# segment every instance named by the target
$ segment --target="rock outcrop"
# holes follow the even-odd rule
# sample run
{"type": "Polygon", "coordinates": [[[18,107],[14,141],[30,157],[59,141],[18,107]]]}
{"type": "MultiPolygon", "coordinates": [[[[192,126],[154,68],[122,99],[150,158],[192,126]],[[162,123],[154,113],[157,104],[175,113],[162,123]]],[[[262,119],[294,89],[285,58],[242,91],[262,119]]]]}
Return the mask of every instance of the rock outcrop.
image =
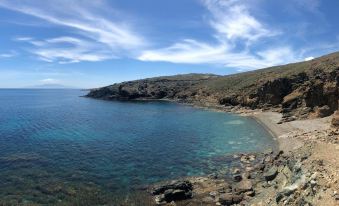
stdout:
{"type": "Polygon", "coordinates": [[[175,201],[188,199],[192,197],[192,193],[193,187],[191,182],[187,181],[173,181],[173,182],[154,187],[151,194],[155,195],[155,201],[157,204],[168,203],[175,201]]]}
{"type": "Polygon", "coordinates": [[[334,53],[310,61],[269,68],[255,71],[225,76],[220,76],[208,74],[193,74],[154,78],[120,83],[105,87],[91,90],[87,95],[87,97],[97,98],[109,100],[127,100],[150,99],[166,99],[193,104],[232,107],[237,106],[255,109],[279,109],[283,116],[283,121],[291,121],[297,119],[304,119],[312,117],[324,117],[332,114],[338,109],[339,91],[339,53],[334,53]]]}

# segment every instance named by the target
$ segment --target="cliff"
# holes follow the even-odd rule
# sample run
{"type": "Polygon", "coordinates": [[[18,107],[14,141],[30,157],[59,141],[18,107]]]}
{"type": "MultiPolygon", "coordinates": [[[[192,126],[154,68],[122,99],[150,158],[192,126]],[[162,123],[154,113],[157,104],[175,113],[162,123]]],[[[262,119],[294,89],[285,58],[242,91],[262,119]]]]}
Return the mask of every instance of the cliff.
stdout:
{"type": "Polygon", "coordinates": [[[338,109],[339,91],[339,52],[337,52],[309,61],[267,68],[259,70],[231,75],[224,76],[220,76],[209,74],[191,74],[152,78],[140,80],[124,82],[104,87],[91,90],[87,95],[87,97],[97,98],[109,100],[126,100],[149,99],[168,99],[183,102],[204,105],[211,105],[230,107],[244,107],[252,109],[273,109],[282,113],[284,122],[296,119],[305,119],[311,117],[324,117],[332,114],[338,109]]]}

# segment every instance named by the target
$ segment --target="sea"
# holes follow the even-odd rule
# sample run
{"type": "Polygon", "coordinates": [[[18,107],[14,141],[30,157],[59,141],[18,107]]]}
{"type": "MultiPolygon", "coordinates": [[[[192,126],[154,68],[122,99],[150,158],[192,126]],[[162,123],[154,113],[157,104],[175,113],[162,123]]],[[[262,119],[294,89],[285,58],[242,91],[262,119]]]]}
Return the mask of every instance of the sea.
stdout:
{"type": "Polygon", "coordinates": [[[274,147],[275,143],[270,133],[252,118],[164,101],[107,101],[82,97],[89,91],[71,89],[0,89],[0,203],[15,204],[23,204],[62,205],[71,202],[93,201],[104,205],[111,201],[116,201],[112,197],[125,197],[137,190],[153,183],[184,177],[207,175],[229,167],[231,163],[227,157],[238,153],[262,151],[274,147]]]}

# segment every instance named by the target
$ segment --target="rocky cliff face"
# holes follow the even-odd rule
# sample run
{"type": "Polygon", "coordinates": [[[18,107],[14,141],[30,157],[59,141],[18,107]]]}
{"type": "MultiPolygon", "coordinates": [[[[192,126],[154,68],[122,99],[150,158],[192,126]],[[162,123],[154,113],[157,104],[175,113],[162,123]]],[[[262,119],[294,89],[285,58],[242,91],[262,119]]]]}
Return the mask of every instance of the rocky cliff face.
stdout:
{"type": "Polygon", "coordinates": [[[177,100],[188,101],[194,96],[203,91],[200,87],[204,82],[212,80],[220,76],[215,75],[205,74],[190,74],[188,75],[180,75],[168,77],[164,77],[152,78],[134,81],[125,82],[97,89],[93,89],[88,93],[87,97],[99,98],[109,100],[124,100],[147,99],[170,99],[177,100]]]}
{"type": "Polygon", "coordinates": [[[219,76],[207,74],[193,74],[154,78],[125,82],[101,88],[91,90],[87,96],[90,97],[111,100],[157,99],[170,99],[183,102],[230,107],[238,106],[252,108],[252,109],[261,108],[270,109],[274,108],[282,112],[285,121],[314,117],[324,117],[332,114],[338,109],[339,89],[339,53],[334,53],[311,61],[292,64],[264,69],[240,74],[225,76],[219,76]]]}

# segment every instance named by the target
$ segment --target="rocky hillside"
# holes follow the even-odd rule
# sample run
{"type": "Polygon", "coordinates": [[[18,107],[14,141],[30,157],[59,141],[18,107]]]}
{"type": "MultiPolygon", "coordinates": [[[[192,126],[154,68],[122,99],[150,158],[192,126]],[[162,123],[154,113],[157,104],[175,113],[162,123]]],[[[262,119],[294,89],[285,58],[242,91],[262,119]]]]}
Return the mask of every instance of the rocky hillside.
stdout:
{"type": "Polygon", "coordinates": [[[191,74],[152,78],[134,81],[124,82],[97,89],[93,89],[88,93],[87,97],[97,98],[109,100],[163,99],[169,99],[177,101],[202,105],[209,105],[231,107],[245,107],[253,109],[274,109],[283,113],[285,122],[286,121],[311,117],[322,117],[331,115],[338,109],[339,89],[339,52],[315,59],[311,61],[296,63],[232,75],[222,76],[207,74],[191,74]]]}

